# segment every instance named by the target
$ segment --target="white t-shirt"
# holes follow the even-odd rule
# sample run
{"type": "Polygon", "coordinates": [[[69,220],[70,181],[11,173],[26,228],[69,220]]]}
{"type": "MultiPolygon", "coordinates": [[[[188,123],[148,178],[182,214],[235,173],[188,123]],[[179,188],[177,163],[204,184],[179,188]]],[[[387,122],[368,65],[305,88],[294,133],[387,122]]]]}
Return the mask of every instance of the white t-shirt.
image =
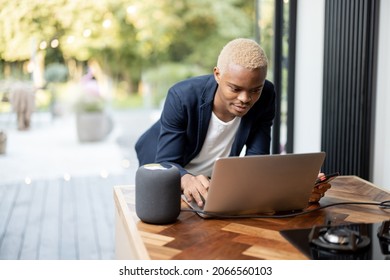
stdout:
{"type": "Polygon", "coordinates": [[[236,117],[232,120],[228,122],[224,122],[219,119],[213,112],[208,129],[205,141],[201,150],[199,154],[188,164],[185,167],[191,174],[196,175],[200,175],[211,176],[213,165],[216,159],[220,157],[225,157],[229,156],[233,142],[241,120],[242,118],[236,117]]]}

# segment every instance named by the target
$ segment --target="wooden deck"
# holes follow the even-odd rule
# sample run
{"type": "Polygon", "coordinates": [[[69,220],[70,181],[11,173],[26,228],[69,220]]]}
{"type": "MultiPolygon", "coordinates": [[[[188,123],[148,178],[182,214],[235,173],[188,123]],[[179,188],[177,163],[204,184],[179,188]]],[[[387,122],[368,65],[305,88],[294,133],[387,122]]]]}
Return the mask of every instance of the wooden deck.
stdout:
{"type": "Polygon", "coordinates": [[[23,259],[28,260],[59,260],[63,259],[70,260],[87,260],[102,259],[107,260],[114,259],[114,233],[115,229],[114,212],[113,187],[119,185],[133,183],[134,175],[129,173],[122,175],[117,175],[104,178],[98,176],[90,177],[71,178],[68,182],[62,178],[50,180],[34,181],[30,184],[20,183],[0,185],[0,260],[8,259],[13,260],[23,259]]]}

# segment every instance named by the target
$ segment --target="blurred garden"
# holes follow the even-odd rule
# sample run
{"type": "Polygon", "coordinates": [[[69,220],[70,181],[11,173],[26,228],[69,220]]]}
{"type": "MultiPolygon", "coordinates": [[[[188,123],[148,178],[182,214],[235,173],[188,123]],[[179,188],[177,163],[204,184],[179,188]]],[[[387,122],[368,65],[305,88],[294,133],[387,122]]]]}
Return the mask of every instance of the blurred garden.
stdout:
{"type": "Polygon", "coordinates": [[[236,37],[255,37],[255,1],[241,0],[226,0],[222,1],[204,0],[161,0],[157,1],[147,0],[53,0],[49,1],[43,0],[0,0],[0,113],[9,112],[12,108],[12,92],[17,83],[33,91],[34,110],[50,112],[54,117],[74,110],[98,111],[106,107],[117,110],[139,107],[160,107],[168,88],[175,82],[194,75],[211,73],[221,47],[228,41],[236,37]],[[87,80],[98,85],[98,93],[85,84],[87,80]],[[86,92],[93,93],[85,97],[86,92]]]}

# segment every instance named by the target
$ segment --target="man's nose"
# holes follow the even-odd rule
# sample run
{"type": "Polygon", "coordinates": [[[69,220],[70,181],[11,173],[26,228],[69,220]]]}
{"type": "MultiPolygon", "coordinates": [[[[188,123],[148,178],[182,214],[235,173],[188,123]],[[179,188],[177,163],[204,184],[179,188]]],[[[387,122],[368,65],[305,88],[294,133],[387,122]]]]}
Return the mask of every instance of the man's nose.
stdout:
{"type": "Polygon", "coordinates": [[[241,102],[246,103],[250,102],[251,100],[252,99],[250,94],[246,91],[241,91],[239,95],[238,94],[238,98],[241,102]]]}

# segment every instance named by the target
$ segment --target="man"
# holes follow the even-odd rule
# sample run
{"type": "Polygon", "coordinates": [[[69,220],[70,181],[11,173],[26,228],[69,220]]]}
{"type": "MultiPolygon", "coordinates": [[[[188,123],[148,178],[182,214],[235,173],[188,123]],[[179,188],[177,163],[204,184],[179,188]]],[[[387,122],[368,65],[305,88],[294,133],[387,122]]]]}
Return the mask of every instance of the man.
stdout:
{"type": "MultiPolygon", "coordinates": [[[[273,84],[266,79],[268,60],[261,47],[254,40],[240,38],[231,41],[223,48],[218,58],[217,65],[213,70],[213,75],[208,75],[192,78],[178,83],[169,89],[160,120],[141,136],[135,147],[140,165],[156,162],[163,162],[172,164],[178,167],[181,175],[181,188],[188,201],[195,200],[199,206],[203,206],[202,197],[207,200],[207,191],[209,186],[213,163],[217,157],[238,156],[245,147],[245,155],[257,155],[270,153],[271,128],[275,114],[275,102],[276,96],[273,84]]],[[[327,184],[313,190],[311,201],[316,202],[321,198],[330,185],[327,184]]]]}

